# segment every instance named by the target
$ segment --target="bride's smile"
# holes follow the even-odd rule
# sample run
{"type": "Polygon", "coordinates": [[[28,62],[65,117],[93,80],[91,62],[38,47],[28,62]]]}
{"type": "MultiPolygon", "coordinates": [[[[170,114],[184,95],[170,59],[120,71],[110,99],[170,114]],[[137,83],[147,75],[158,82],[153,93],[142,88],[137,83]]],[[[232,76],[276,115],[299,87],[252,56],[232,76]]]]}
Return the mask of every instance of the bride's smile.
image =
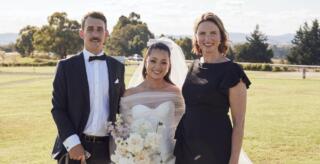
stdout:
{"type": "Polygon", "coordinates": [[[168,72],[170,65],[170,60],[168,52],[163,50],[155,49],[154,49],[148,57],[145,65],[146,69],[146,79],[161,80],[164,78],[164,77],[168,72]]]}

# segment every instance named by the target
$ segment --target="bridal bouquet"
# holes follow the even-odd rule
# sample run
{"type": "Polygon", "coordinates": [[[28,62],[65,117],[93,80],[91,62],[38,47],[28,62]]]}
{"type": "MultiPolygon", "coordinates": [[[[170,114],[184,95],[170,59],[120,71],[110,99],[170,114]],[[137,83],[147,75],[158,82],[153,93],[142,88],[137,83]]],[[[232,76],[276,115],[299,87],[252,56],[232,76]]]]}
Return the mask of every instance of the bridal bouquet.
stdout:
{"type": "Polygon", "coordinates": [[[116,146],[115,153],[111,155],[111,159],[114,163],[119,164],[143,164],[158,163],[162,163],[160,154],[159,147],[161,136],[158,132],[164,128],[161,122],[159,122],[155,130],[151,122],[146,119],[140,119],[133,121],[130,127],[125,123],[121,115],[117,114],[117,120],[115,123],[109,122],[107,124],[107,128],[115,140],[116,146]]]}

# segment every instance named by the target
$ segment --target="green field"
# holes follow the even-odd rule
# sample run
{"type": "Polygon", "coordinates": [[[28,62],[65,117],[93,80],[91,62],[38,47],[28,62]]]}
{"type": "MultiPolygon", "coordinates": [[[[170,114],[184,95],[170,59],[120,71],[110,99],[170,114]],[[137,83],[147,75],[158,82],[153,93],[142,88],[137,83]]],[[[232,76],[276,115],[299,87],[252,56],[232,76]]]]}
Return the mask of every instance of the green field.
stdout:
{"type": "MultiPolygon", "coordinates": [[[[246,119],[246,125],[244,143],[243,147],[254,163],[268,163],[272,164],[277,163],[294,164],[298,163],[305,164],[320,163],[320,128],[319,123],[320,119],[320,73],[308,73],[305,80],[301,80],[301,74],[296,72],[286,73],[256,72],[247,72],[249,77],[253,83],[248,91],[248,105],[246,119]]],[[[0,67],[0,163],[3,164],[35,164],[46,164],[55,163],[50,156],[54,139],[56,134],[56,129],[51,116],[51,96],[53,72],[55,71],[55,67],[16,67],[12,68],[0,67]]],[[[135,67],[131,66],[127,67],[126,78],[127,83],[135,67]]]]}

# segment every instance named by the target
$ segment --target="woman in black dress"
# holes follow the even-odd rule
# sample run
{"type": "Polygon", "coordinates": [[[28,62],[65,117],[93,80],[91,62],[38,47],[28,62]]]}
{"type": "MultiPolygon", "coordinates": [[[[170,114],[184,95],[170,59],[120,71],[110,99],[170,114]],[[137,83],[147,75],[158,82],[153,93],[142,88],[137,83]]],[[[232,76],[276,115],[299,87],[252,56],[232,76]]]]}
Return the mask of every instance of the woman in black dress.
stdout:
{"type": "Polygon", "coordinates": [[[219,17],[209,12],[202,15],[195,23],[193,43],[193,51],[202,57],[194,61],[187,76],[182,90],[186,105],[186,111],[178,126],[175,136],[177,140],[175,148],[176,164],[237,164],[238,162],[241,149],[244,127],[246,104],[246,90],[251,83],[240,66],[226,58],[227,47],[227,34],[222,22],[219,17]],[[228,114],[230,108],[233,125],[228,114]]]}

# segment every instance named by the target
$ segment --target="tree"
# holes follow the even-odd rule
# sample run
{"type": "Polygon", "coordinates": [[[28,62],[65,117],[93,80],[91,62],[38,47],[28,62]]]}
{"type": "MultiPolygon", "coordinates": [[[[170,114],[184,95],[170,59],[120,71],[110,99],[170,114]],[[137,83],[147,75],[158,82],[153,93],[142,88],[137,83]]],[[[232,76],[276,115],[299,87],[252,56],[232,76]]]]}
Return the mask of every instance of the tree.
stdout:
{"type": "Polygon", "coordinates": [[[48,25],[45,25],[39,30],[34,34],[34,40],[33,42],[36,49],[41,51],[52,52],[60,56],[60,58],[65,58],[67,54],[72,54],[76,53],[82,49],[83,44],[82,40],[79,35],[80,24],[74,20],[69,20],[65,12],[56,12],[48,17],[48,25]]]}
{"type": "Polygon", "coordinates": [[[55,30],[51,27],[48,25],[43,25],[34,35],[33,42],[32,42],[36,50],[41,51],[47,52],[51,52],[53,44],[52,46],[52,44],[54,41],[55,40],[54,37],[55,30]]]}
{"type": "Polygon", "coordinates": [[[233,48],[230,46],[227,52],[227,53],[226,57],[230,59],[230,60],[234,60],[236,55],[233,48]]]}
{"type": "Polygon", "coordinates": [[[185,56],[185,59],[190,60],[194,59],[195,58],[195,54],[193,54],[191,50],[192,50],[192,40],[190,38],[186,37],[185,38],[181,38],[177,40],[174,41],[181,47],[181,48],[185,56]]]}
{"type": "Polygon", "coordinates": [[[234,49],[236,53],[235,56],[235,60],[238,61],[243,62],[249,60],[246,58],[248,58],[252,57],[248,55],[249,47],[249,43],[245,43],[241,44],[238,44],[234,45],[234,49]]]}
{"type": "Polygon", "coordinates": [[[142,54],[143,49],[147,46],[147,43],[150,38],[154,38],[154,36],[149,30],[146,23],[143,23],[140,19],[140,15],[133,12],[131,13],[130,13],[129,17],[121,16],[118,21],[116,25],[114,27],[110,37],[108,39],[106,43],[106,52],[111,55],[116,55],[114,56],[120,55],[129,56],[135,54],[142,54]]]}
{"type": "Polygon", "coordinates": [[[283,59],[285,59],[288,55],[292,46],[290,45],[273,45],[269,48],[271,48],[274,54],[274,58],[283,59]]]}
{"type": "Polygon", "coordinates": [[[269,46],[267,42],[266,44],[267,38],[263,33],[259,31],[259,25],[256,25],[256,27],[254,31],[251,35],[250,37],[246,37],[247,42],[245,44],[236,46],[237,55],[236,56],[236,60],[239,61],[252,62],[256,62],[271,63],[271,59],[273,56],[273,51],[270,49],[268,49],[269,46]]]}
{"type": "Polygon", "coordinates": [[[319,24],[317,19],[315,19],[312,23],[312,27],[310,28],[308,24],[305,22],[303,27],[304,28],[300,27],[292,41],[293,46],[290,51],[289,55],[287,57],[288,62],[294,64],[318,65],[320,64],[320,33],[319,24]]]}
{"type": "Polygon", "coordinates": [[[29,56],[30,54],[32,55],[33,50],[34,52],[33,38],[34,34],[38,31],[37,27],[28,25],[20,30],[19,35],[19,36],[16,41],[15,47],[18,52],[23,56],[29,56]]]}

